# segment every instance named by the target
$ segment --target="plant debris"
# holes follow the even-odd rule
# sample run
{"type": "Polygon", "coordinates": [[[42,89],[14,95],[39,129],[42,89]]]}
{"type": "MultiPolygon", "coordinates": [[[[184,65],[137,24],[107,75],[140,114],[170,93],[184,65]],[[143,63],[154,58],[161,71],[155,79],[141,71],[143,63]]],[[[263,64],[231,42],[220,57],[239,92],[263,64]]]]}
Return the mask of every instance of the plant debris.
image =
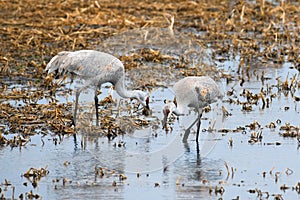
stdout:
{"type": "Polygon", "coordinates": [[[46,176],[49,172],[47,169],[47,165],[45,168],[32,168],[32,167],[23,174],[23,176],[27,178],[27,180],[29,180],[32,184],[32,185],[35,189],[38,185],[38,183],[41,179],[42,178],[46,176]]]}

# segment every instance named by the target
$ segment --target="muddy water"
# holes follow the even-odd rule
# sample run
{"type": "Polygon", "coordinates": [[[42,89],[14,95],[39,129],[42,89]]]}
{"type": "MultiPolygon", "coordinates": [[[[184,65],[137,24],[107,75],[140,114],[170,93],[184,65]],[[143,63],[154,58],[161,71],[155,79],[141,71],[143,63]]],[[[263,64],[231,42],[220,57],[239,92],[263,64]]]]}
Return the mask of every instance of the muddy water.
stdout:
{"type": "MultiPolygon", "coordinates": [[[[11,186],[1,185],[3,196],[10,199],[13,195],[13,185],[15,189],[14,194],[15,199],[22,193],[31,191],[45,199],[134,199],[138,198],[149,199],[220,199],[233,199],[238,197],[242,199],[273,198],[277,195],[287,199],[299,199],[298,193],[293,188],[300,179],[300,161],[298,143],[296,138],[279,136],[283,131],[279,130],[286,122],[299,127],[299,102],[294,101],[290,93],[278,92],[275,86],[271,90],[277,94],[272,100],[268,108],[262,108],[262,102],[252,106],[252,111],[242,111],[241,105],[229,104],[227,100],[231,98],[243,100],[241,95],[243,88],[258,94],[262,87],[277,85],[276,77],[283,81],[287,76],[291,77],[299,73],[288,64],[266,68],[261,67],[254,72],[249,72],[259,76],[253,76],[241,86],[238,78],[226,85],[225,80],[221,79],[220,85],[225,92],[234,88],[236,97],[225,96],[223,100],[214,104],[211,111],[203,115],[201,139],[198,153],[194,134],[191,134],[186,145],[180,141],[185,128],[192,123],[196,116],[193,112],[188,116],[173,120],[170,124],[172,131],[166,133],[159,122],[162,116],[163,99],[173,99],[173,94],[171,88],[157,88],[151,92],[151,100],[152,116],[148,120],[157,121],[154,125],[117,137],[112,141],[88,132],[80,134],[75,142],[73,137],[64,138],[56,145],[51,136],[34,135],[26,147],[19,148],[1,147],[0,152],[0,179],[3,184],[5,179],[11,182],[11,186]],[[29,181],[21,175],[31,167],[47,167],[50,173],[39,181],[37,188],[33,188],[29,181]],[[262,131],[262,139],[256,142],[250,142],[252,130],[245,126],[256,121],[261,125],[257,132],[262,131]],[[220,106],[224,106],[232,114],[227,117],[223,117],[220,106]],[[246,127],[245,131],[217,132],[224,129],[233,130],[238,127],[246,127]],[[95,168],[104,167],[104,176],[95,175],[95,168]],[[265,71],[265,77],[271,78],[262,82],[258,77],[265,71]],[[276,128],[270,129],[265,126],[275,121],[276,128]],[[213,132],[204,131],[213,126],[213,132]],[[120,178],[120,174],[124,174],[126,178],[120,178]],[[288,188],[283,191],[284,183],[288,188]],[[226,168],[225,161],[229,169],[229,174],[226,168]],[[256,193],[260,190],[261,194],[256,193]]],[[[230,74],[236,74],[236,63],[218,63],[224,69],[230,74]]],[[[84,104],[90,101],[92,94],[83,94],[80,101],[84,104]]],[[[103,96],[110,92],[106,87],[103,91],[103,96]]],[[[295,95],[300,96],[299,90],[295,90],[295,95]]],[[[67,101],[64,97],[60,101],[67,101]]]]}

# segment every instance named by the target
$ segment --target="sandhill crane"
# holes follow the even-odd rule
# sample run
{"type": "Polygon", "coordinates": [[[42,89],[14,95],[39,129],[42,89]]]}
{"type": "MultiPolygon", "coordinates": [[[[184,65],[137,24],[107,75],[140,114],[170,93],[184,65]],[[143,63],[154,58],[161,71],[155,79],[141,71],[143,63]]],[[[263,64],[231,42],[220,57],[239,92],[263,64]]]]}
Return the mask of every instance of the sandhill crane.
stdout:
{"type": "Polygon", "coordinates": [[[96,125],[99,126],[98,102],[97,91],[101,86],[101,84],[108,82],[112,83],[114,85],[117,92],[121,97],[126,98],[133,98],[138,100],[144,107],[148,108],[147,94],[140,90],[127,90],[124,83],[125,79],[125,72],[124,67],[121,61],[117,58],[111,55],[106,53],[93,50],[81,50],[72,52],[67,51],[63,51],[54,56],[47,65],[45,70],[48,74],[55,73],[56,78],[60,77],[65,75],[71,78],[71,80],[75,79],[75,78],[80,80],[80,86],[77,86],[76,90],[74,114],[73,115],[73,122],[76,126],[76,117],[78,105],[78,100],[80,93],[88,88],[94,89],[95,93],[94,99],[95,103],[96,113],[96,125]]]}
{"type": "Polygon", "coordinates": [[[203,112],[203,108],[223,97],[223,96],[217,84],[214,80],[207,76],[190,76],[182,79],[175,83],[173,87],[175,94],[175,98],[174,102],[167,102],[164,108],[163,113],[164,113],[163,126],[165,127],[167,122],[168,116],[172,113],[178,116],[188,114],[188,108],[193,108],[198,113],[198,117],[196,119],[186,130],[183,138],[183,142],[186,142],[190,132],[191,127],[198,121],[197,127],[196,142],[198,142],[202,114],[203,112]]]}

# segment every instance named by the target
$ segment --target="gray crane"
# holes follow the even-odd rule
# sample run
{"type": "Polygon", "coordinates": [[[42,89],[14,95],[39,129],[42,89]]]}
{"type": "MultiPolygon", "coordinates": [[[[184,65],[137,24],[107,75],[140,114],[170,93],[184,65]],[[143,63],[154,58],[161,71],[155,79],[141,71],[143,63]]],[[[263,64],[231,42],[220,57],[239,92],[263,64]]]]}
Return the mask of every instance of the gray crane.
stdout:
{"type": "Polygon", "coordinates": [[[166,127],[167,120],[170,114],[172,113],[178,116],[184,115],[188,114],[188,108],[193,108],[198,113],[198,117],[196,119],[186,130],[183,138],[183,142],[186,142],[189,135],[191,127],[198,121],[197,127],[196,142],[198,142],[202,114],[203,112],[203,108],[223,97],[223,95],[219,88],[217,84],[214,80],[207,76],[190,76],[182,79],[175,83],[173,87],[175,93],[175,97],[174,102],[168,101],[163,109],[164,117],[163,122],[163,126],[166,127]]]}
{"type": "Polygon", "coordinates": [[[149,108],[147,94],[140,90],[127,90],[124,83],[125,79],[125,70],[123,65],[121,61],[117,58],[111,55],[106,53],[93,50],[81,50],[72,52],[67,51],[63,51],[54,56],[47,65],[45,70],[48,74],[55,73],[55,78],[60,77],[66,75],[72,80],[76,78],[80,80],[80,86],[76,87],[75,106],[73,117],[73,122],[76,126],[76,117],[78,106],[78,100],[80,93],[88,88],[94,89],[95,93],[94,99],[95,103],[96,113],[96,125],[99,126],[98,102],[97,91],[103,83],[109,82],[113,84],[117,92],[121,97],[126,98],[133,98],[138,100],[145,108],[149,108]]]}

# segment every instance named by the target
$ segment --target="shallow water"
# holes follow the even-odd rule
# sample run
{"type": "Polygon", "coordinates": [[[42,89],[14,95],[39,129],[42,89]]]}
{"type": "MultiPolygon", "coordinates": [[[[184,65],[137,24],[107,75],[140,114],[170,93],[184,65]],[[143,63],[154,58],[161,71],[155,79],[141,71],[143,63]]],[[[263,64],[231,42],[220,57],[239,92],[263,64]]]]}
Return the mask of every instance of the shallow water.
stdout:
{"type": "MultiPolygon", "coordinates": [[[[31,190],[46,199],[133,199],[137,198],[150,199],[220,199],[233,199],[239,196],[242,199],[259,199],[258,194],[248,192],[257,189],[262,191],[262,198],[267,198],[267,191],[271,198],[281,194],[284,199],[300,199],[299,194],[293,189],[300,178],[299,166],[300,162],[298,143],[297,138],[281,137],[279,128],[286,123],[299,127],[299,102],[293,100],[290,93],[278,92],[274,86],[271,90],[278,95],[274,97],[269,107],[263,109],[261,101],[252,107],[253,111],[243,111],[240,105],[230,104],[226,101],[229,97],[225,96],[223,101],[213,104],[212,111],[203,115],[201,128],[206,130],[216,121],[214,129],[218,130],[225,129],[233,130],[239,127],[244,127],[256,121],[261,125],[262,140],[255,143],[249,143],[252,130],[223,133],[215,131],[203,131],[200,136],[199,155],[194,139],[196,134],[191,134],[186,145],[180,141],[185,128],[192,123],[196,116],[193,112],[188,116],[173,121],[170,126],[174,129],[166,134],[159,123],[123,136],[116,137],[113,141],[87,133],[79,134],[76,143],[73,137],[64,138],[56,145],[51,136],[34,135],[27,146],[20,148],[0,147],[0,178],[3,197],[12,198],[12,186],[15,186],[14,198],[31,190]],[[33,188],[26,178],[21,176],[31,167],[47,167],[49,174],[40,180],[37,188],[33,188]],[[232,115],[224,118],[220,109],[223,104],[232,115]],[[104,176],[95,175],[95,168],[105,167],[104,176]],[[271,130],[265,126],[276,121],[277,128],[271,130]],[[216,192],[215,187],[224,187],[224,193],[216,192]],[[6,178],[13,185],[5,187],[3,183],[6,178]],[[284,191],[279,188],[284,184],[289,187],[284,191]],[[128,178],[121,180],[119,174],[123,174],[128,178]],[[230,169],[228,174],[225,165],[225,161],[230,169]],[[282,123],[277,123],[278,118],[282,123]],[[233,142],[229,145],[231,138],[233,142]],[[63,164],[69,162],[68,166],[63,164]],[[28,182],[27,186],[22,184],[28,182]]],[[[280,67],[268,68],[262,67],[251,73],[261,74],[264,69],[269,80],[265,80],[264,84],[254,76],[241,87],[239,80],[235,80],[226,85],[223,79],[220,85],[224,91],[235,88],[236,99],[244,100],[239,95],[243,89],[247,89],[254,93],[259,93],[262,87],[277,85],[276,77],[280,77],[283,82],[287,75],[291,77],[299,72],[286,64],[280,67]]],[[[172,89],[158,88],[151,92],[151,103],[152,115],[157,119],[162,119],[163,99],[173,99],[172,89]]],[[[229,73],[236,74],[236,67],[234,62],[228,63],[218,64],[229,73]]],[[[81,102],[90,101],[91,94],[82,95],[81,102]]],[[[102,96],[108,95],[109,89],[105,88],[102,96]]],[[[299,89],[294,94],[299,97],[299,89]]]]}

